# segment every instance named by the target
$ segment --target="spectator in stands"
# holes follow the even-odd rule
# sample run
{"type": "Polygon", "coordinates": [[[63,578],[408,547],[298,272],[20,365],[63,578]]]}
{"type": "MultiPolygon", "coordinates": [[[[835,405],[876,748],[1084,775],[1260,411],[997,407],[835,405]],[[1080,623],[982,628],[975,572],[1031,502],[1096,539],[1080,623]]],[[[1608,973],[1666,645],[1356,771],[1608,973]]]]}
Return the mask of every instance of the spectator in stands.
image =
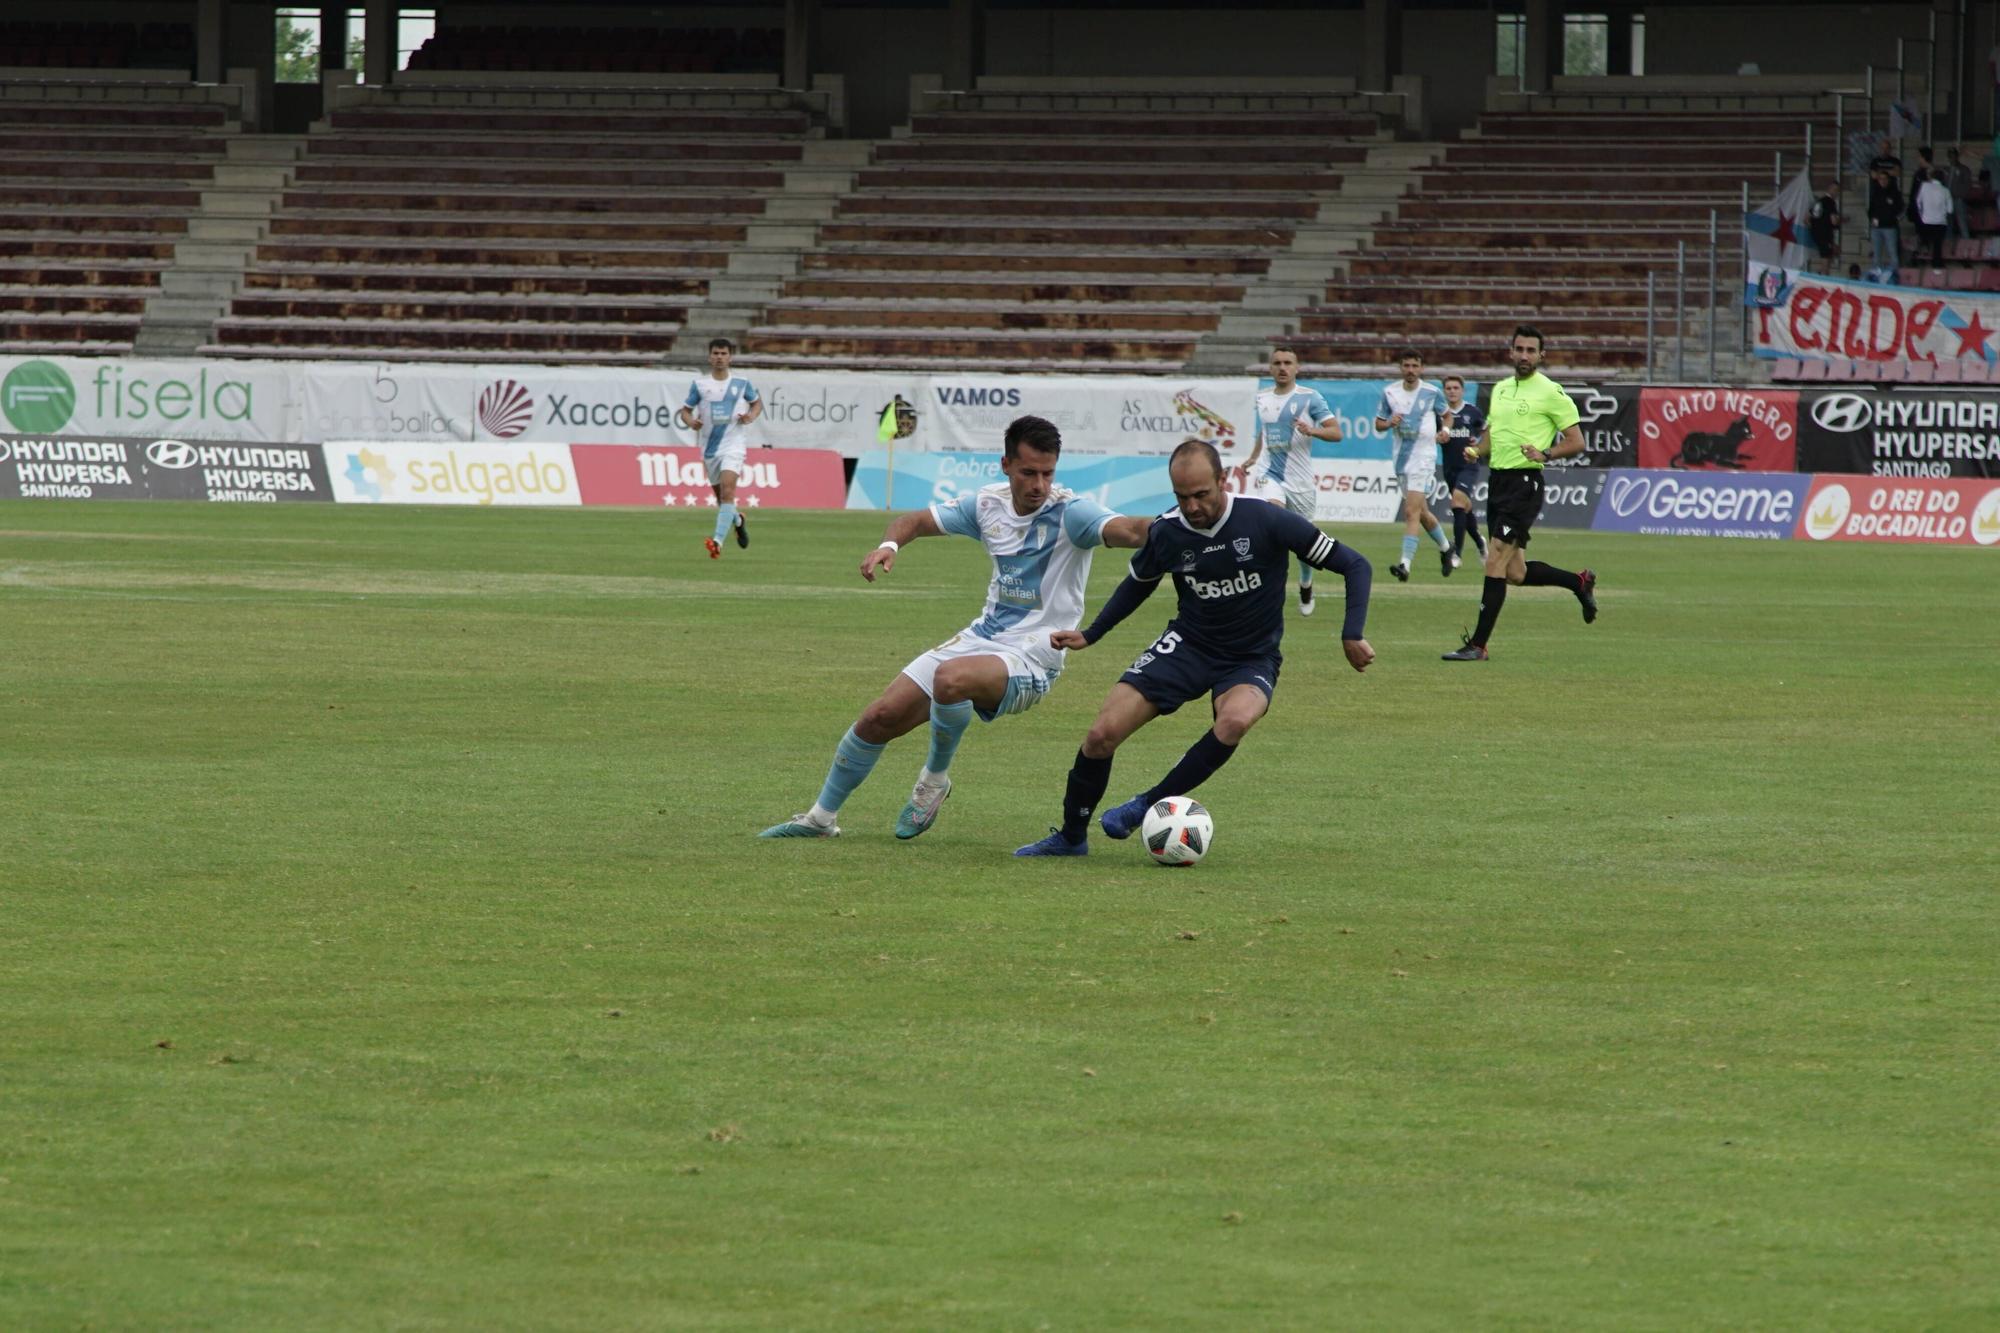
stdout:
{"type": "Polygon", "coordinates": [[[1827,265],[1825,272],[1834,273],[1839,255],[1838,229],[1842,223],[1835,186],[1830,186],[1814,199],[1809,218],[1809,231],[1820,260],[1827,265]]]}
{"type": "Polygon", "coordinates": [[[1939,174],[1935,172],[1924,177],[1918,187],[1914,203],[1917,216],[1919,246],[1928,243],[1930,250],[1930,263],[1932,267],[1941,267],[1943,262],[1942,249],[1952,207],[1952,198],[1949,188],[1939,174]]]}
{"type": "Polygon", "coordinates": [[[1876,267],[1895,267],[1899,258],[1899,228],[1904,208],[1904,200],[1895,178],[1888,171],[1878,168],[1872,172],[1869,197],[1869,215],[1871,230],[1872,258],[1876,267]]]}
{"type": "Polygon", "coordinates": [[[1960,145],[1949,151],[1944,165],[1936,174],[1947,187],[1951,199],[1950,219],[1952,232],[1960,238],[1970,238],[1968,199],[1973,189],[1973,174],[1964,159],[1964,147],[1960,145]]]}
{"type": "Polygon", "coordinates": [[[1848,267],[1847,276],[1850,281],[1859,281],[1863,279],[1863,274],[1859,263],[1851,263],[1848,267]]]}

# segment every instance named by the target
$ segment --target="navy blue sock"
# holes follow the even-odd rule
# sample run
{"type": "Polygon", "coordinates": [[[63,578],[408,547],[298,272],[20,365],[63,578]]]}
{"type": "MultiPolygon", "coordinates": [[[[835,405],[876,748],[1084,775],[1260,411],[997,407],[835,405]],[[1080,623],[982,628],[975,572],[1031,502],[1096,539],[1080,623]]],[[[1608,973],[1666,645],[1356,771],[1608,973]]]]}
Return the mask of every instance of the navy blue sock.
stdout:
{"type": "Polygon", "coordinates": [[[1068,776],[1063,808],[1062,836],[1072,844],[1081,842],[1086,838],[1090,820],[1107,789],[1113,760],[1111,756],[1098,759],[1089,757],[1079,750],[1068,776]]]}
{"type": "Polygon", "coordinates": [[[1189,794],[1228,762],[1238,747],[1222,743],[1211,728],[1186,751],[1180,760],[1161,782],[1142,795],[1148,805],[1165,797],[1189,794]]]}

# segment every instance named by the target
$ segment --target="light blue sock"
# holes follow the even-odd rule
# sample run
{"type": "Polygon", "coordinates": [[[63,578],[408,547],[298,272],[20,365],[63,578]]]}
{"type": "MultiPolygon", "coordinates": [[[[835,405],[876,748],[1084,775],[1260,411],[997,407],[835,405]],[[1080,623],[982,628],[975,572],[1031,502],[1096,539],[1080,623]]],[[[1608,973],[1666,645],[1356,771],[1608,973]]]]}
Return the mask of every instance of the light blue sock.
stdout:
{"type": "Polygon", "coordinates": [[[1451,547],[1449,541],[1445,534],[1442,524],[1426,529],[1431,539],[1441,551],[1448,551],[1451,547]]]}
{"type": "Polygon", "coordinates": [[[737,506],[732,502],[719,505],[714,540],[719,544],[731,533],[737,512],[737,506]]]}
{"type": "Polygon", "coordinates": [[[1407,566],[1411,564],[1418,545],[1418,537],[1411,535],[1406,535],[1402,542],[1402,548],[1401,563],[1407,566]]]}
{"type": "Polygon", "coordinates": [[[850,727],[839,743],[826,780],[817,802],[817,809],[830,813],[837,812],[846,799],[872,770],[886,746],[862,741],[850,727]]]}
{"type": "Polygon", "coordinates": [[[974,705],[967,700],[952,704],[932,702],[930,714],[931,720],[930,747],[924,773],[919,781],[929,781],[944,774],[948,769],[964,733],[974,717],[974,705]]]}
{"type": "Polygon", "coordinates": [[[1311,586],[1313,581],[1313,567],[1301,564],[1299,572],[1299,586],[1303,588],[1311,586]]]}

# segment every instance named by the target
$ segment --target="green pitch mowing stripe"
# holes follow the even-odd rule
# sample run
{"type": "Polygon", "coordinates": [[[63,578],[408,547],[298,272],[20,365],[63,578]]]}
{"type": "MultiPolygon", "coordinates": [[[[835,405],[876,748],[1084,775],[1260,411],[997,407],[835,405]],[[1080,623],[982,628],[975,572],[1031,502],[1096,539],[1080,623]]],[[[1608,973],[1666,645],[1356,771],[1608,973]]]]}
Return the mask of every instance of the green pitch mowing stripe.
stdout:
{"type": "MultiPolygon", "coordinates": [[[[1071,665],[1041,707],[967,734],[938,827],[910,844],[890,832],[924,754],[921,735],[893,744],[829,842],[758,842],[754,832],[811,802],[842,729],[905,662],[974,617],[990,567],[969,541],[918,541],[875,589],[855,573],[881,516],[761,514],[754,547],[708,561],[699,514],[0,503],[0,774],[12,803],[0,840],[0,1328],[674,1328],[1987,1327],[2000,1320],[1993,801],[2000,784],[1994,556],[1982,551],[1536,534],[1537,557],[1600,571],[1602,618],[1586,630],[1567,593],[1515,589],[1485,665],[1438,662],[1476,612],[1477,570],[1379,585],[1368,631],[1382,658],[1360,677],[1338,655],[1339,607],[1291,623],[1276,705],[1200,798],[1216,815],[1215,852],[1174,874],[1101,837],[1083,861],[1017,862],[1007,854],[1052,823],[1068,763],[1106,689],[1171,612],[1167,595],[1071,665]]],[[[1142,730],[1117,756],[1111,800],[1152,783],[1204,726],[1194,707],[1142,730]]],[[[1394,530],[1335,530],[1386,568],[1394,530]]],[[[1097,558],[1093,604],[1124,569],[1116,551],[1097,558]]]]}

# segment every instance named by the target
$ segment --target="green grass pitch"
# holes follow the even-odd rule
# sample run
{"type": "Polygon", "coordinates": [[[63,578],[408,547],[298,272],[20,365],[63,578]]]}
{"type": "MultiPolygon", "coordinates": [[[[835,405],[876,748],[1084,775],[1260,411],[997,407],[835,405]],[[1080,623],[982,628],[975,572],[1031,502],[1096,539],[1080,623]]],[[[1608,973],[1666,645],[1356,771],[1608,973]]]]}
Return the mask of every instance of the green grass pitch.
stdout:
{"type": "MultiPolygon", "coordinates": [[[[1070,668],[1041,708],[967,735],[938,827],[910,845],[889,834],[923,754],[917,735],[893,746],[829,843],[757,842],[754,832],[810,803],[840,732],[904,662],[976,614],[988,567],[973,543],[925,539],[874,589],[855,574],[880,515],[755,514],[752,549],[707,561],[693,514],[10,504],[0,506],[0,923],[0,1328],[27,1329],[1993,1328],[2000,1320],[2000,819],[2000,566],[1988,551],[1538,534],[1536,555],[1601,572],[1602,619],[1586,629],[1567,593],[1517,589],[1484,666],[1438,662],[1473,616],[1477,571],[1377,583],[1365,677],[1338,657],[1339,601],[1290,626],[1276,705],[1201,798],[1218,821],[1213,855],[1189,872],[1151,868],[1131,842],[1056,864],[1010,859],[1053,820],[1067,763],[1108,686],[1172,610],[1166,594],[1070,668]]],[[[1197,708],[1145,728],[1118,756],[1112,799],[1149,785],[1202,729],[1197,708]]],[[[1336,528],[1386,571],[1398,534],[1336,528]]],[[[1096,560],[1093,606],[1123,569],[1114,552],[1096,560]]]]}

